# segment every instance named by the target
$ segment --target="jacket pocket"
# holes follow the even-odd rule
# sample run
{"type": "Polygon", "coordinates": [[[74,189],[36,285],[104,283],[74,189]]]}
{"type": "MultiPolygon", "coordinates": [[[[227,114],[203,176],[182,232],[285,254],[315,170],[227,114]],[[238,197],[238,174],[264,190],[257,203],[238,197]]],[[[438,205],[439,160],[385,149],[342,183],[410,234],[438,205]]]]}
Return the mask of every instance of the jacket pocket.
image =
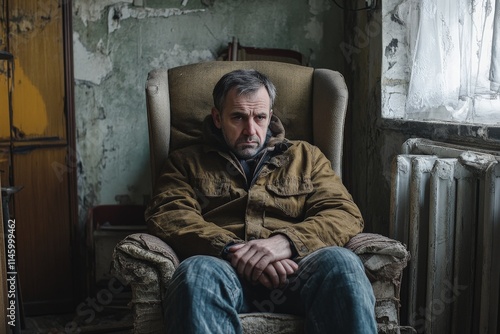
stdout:
{"type": "Polygon", "coordinates": [[[229,196],[230,192],[230,183],[228,179],[222,178],[208,178],[204,177],[202,178],[196,178],[195,185],[195,189],[201,194],[207,197],[224,197],[229,196]]]}
{"type": "Polygon", "coordinates": [[[228,179],[222,178],[196,178],[195,180],[194,189],[197,200],[202,210],[202,214],[203,214],[213,209],[230,201],[231,197],[230,192],[230,183],[228,179]]]}
{"type": "Polygon", "coordinates": [[[290,177],[278,179],[266,186],[266,188],[270,194],[270,209],[276,209],[283,214],[290,217],[297,218],[304,215],[305,208],[304,208],[307,197],[314,189],[313,185],[310,178],[290,177]]]}

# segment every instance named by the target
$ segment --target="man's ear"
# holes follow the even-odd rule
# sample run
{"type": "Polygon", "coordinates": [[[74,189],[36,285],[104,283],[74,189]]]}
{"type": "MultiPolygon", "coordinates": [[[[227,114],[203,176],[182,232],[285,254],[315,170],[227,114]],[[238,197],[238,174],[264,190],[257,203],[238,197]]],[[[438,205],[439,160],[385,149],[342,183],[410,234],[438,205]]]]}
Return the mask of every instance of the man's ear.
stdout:
{"type": "Polygon", "coordinates": [[[213,107],[211,111],[212,118],[215,125],[218,129],[221,129],[221,123],[222,123],[221,119],[221,115],[219,111],[214,107],[213,107]]]}

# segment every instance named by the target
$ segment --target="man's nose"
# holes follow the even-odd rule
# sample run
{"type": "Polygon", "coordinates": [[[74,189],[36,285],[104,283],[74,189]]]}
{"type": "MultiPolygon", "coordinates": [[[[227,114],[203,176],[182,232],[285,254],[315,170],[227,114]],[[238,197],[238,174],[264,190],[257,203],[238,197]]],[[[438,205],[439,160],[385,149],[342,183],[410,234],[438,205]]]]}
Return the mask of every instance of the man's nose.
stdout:
{"type": "Polygon", "coordinates": [[[245,135],[252,136],[256,134],[256,125],[253,119],[249,119],[246,123],[245,125],[244,132],[245,135]]]}

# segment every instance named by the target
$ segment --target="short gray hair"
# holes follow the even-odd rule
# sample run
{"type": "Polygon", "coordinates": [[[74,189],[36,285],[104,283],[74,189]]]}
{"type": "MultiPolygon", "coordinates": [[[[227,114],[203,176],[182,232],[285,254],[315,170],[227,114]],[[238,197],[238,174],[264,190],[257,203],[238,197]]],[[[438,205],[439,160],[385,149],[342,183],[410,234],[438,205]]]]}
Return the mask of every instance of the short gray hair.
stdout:
{"type": "Polygon", "coordinates": [[[247,70],[240,69],[230,72],[224,75],[217,83],[214,88],[213,93],[214,107],[220,112],[222,112],[227,94],[231,89],[235,88],[238,95],[242,95],[251,94],[257,92],[261,87],[265,87],[270,97],[270,108],[273,107],[276,96],[276,89],[273,83],[263,74],[253,69],[247,70]]]}

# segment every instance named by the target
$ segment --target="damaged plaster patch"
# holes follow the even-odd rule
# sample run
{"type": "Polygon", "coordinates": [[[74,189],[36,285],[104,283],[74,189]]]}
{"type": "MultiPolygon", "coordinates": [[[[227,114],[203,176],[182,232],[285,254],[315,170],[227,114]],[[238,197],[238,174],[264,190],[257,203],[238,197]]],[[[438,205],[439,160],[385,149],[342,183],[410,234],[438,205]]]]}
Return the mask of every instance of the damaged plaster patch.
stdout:
{"type": "Polygon", "coordinates": [[[157,68],[164,67],[170,68],[185,64],[213,60],[215,59],[215,57],[210,50],[194,50],[190,51],[186,49],[179,45],[175,44],[173,49],[167,50],[163,50],[159,56],[151,61],[149,65],[153,68],[157,68]]]}
{"type": "Polygon", "coordinates": [[[388,118],[404,118],[407,91],[410,78],[410,68],[411,61],[409,57],[408,33],[406,31],[406,24],[410,15],[413,11],[412,7],[414,2],[407,0],[387,0],[382,9],[382,44],[384,48],[384,53],[382,59],[382,85],[381,89],[382,93],[382,116],[388,118]]]}
{"type": "Polygon", "coordinates": [[[74,16],[80,17],[80,18],[86,27],[88,22],[94,22],[100,20],[105,9],[110,6],[120,3],[127,3],[131,4],[135,1],[131,0],[78,0],[73,2],[73,12],[74,16]]]}
{"type": "Polygon", "coordinates": [[[312,17],[309,22],[305,27],[306,33],[305,38],[311,40],[316,43],[320,44],[323,38],[323,24],[316,19],[316,17],[312,17]]]}
{"type": "Polygon", "coordinates": [[[394,38],[393,38],[390,43],[386,46],[384,55],[388,63],[388,70],[390,70],[397,62],[397,56],[398,44],[398,39],[394,38]]]}
{"type": "Polygon", "coordinates": [[[148,8],[132,7],[127,4],[121,4],[113,6],[109,11],[108,16],[108,32],[111,33],[120,28],[120,21],[130,18],[139,19],[152,18],[156,18],[160,17],[165,18],[169,17],[189,14],[197,12],[202,12],[206,10],[204,9],[183,10],[176,8],[148,8]]]}
{"type": "Polygon", "coordinates": [[[81,42],[78,33],[74,32],[73,36],[74,44],[73,42],[74,52],[74,62],[75,66],[74,71],[75,79],[88,82],[99,85],[106,76],[111,72],[113,67],[111,59],[103,51],[102,40],[99,41],[98,46],[98,53],[90,53],[81,42]]]}
{"type": "Polygon", "coordinates": [[[398,40],[394,38],[393,38],[390,43],[386,46],[385,51],[385,56],[386,58],[390,58],[394,57],[397,51],[398,45],[398,40]]]}

